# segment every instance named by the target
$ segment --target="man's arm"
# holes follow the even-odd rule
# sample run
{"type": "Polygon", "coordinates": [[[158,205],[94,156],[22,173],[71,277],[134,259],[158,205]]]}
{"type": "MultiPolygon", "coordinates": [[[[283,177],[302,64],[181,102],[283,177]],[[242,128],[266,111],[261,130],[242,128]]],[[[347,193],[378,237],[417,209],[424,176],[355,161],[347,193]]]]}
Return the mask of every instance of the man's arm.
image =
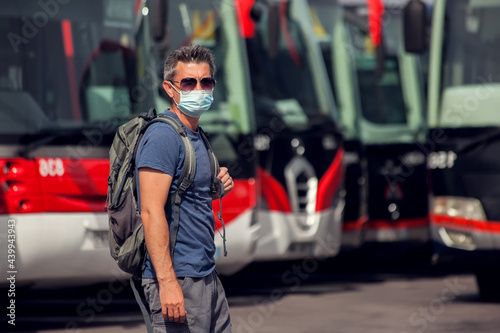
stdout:
{"type": "Polygon", "coordinates": [[[159,286],[159,294],[162,307],[162,313],[165,319],[172,321],[184,323],[186,312],[184,306],[184,299],[182,290],[177,280],[170,254],[170,235],[164,209],[167,199],[172,180],[172,176],[157,170],[149,168],[139,168],[139,177],[141,204],[141,216],[143,224],[146,243],[148,252],[155,270],[159,286]]]}

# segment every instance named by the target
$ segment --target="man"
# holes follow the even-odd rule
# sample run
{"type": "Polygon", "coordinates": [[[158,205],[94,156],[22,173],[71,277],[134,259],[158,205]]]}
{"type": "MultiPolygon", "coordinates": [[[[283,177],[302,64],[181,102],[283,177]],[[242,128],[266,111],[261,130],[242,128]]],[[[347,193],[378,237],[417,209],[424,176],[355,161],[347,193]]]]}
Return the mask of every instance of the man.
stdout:
{"type": "MultiPolygon", "coordinates": [[[[173,218],[171,207],[165,207],[169,193],[173,193],[177,187],[177,181],[181,173],[184,156],[184,147],[179,137],[169,125],[161,123],[153,124],[146,132],[138,149],[137,158],[141,212],[148,254],[143,270],[143,288],[150,307],[152,324],[155,332],[231,332],[229,309],[224,291],[215,271],[214,222],[210,191],[211,175],[208,152],[198,128],[199,116],[210,107],[213,99],[212,93],[215,86],[214,74],[215,68],[214,57],[210,50],[198,45],[190,45],[178,49],[168,56],[165,62],[163,87],[173,102],[170,110],[184,125],[193,144],[196,156],[196,171],[194,182],[183,195],[180,210],[179,226],[173,259],[169,250],[170,236],[169,223],[173,218]]],[[[233,189],[234,184],[226,168],[221,168],[218,177],[222,183],[226,194],[233,189]]]]}

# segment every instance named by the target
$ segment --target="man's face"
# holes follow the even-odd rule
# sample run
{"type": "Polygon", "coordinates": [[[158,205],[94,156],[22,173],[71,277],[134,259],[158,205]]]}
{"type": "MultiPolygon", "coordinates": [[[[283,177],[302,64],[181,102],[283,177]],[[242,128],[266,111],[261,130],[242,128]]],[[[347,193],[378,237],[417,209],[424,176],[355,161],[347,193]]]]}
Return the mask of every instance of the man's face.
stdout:
{"type": "Polygon", "coordinates": [[[163,82],[163,86],[165,90],[170,97],[175,99],[176,101],[180,101],[179,91],[184,90],[184,91],[191,90],[204,90],[200,81],[205,78],[211,78],[210,68],[207,63],[188,63],[178,62],[176,70],[176,74],[172,82],[166,81],[163,82]],[[190,85],[185,83],[193,82],[194,83],[190,85]],[[193,80],[188,79],[195,79],[196,81],[195,85],[193,80]],[[176,89],[171,88],[173,84],[176,89]],[[184,82],[181,81],[184,79],[184,82]]]}

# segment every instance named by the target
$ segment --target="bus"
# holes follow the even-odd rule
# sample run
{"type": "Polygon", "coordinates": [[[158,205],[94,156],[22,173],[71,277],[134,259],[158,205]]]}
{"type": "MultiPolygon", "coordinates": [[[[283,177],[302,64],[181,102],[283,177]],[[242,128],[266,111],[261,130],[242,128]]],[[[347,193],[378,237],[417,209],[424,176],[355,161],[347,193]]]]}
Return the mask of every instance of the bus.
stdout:
{"type": "MultiPolygon", "coordinates": [[[[0,58],[2,65],[0,69],[0,207],[2,263],[9,263],[2,273],[14,276],[17,285],[40,286],[82,285],[127,278],[110,257],[108,243],[108,218],[104,210],[109,172],[109,149],[117,127],[133,117],[154,107],[159,111],[164,105],[158,89],[159,54],[163,54],[171,36],[181,37],[181,26],[193,36],[186,19],[188,1],[140,0],[38,1],[2,1],[1,26],[0,58]],[[178,8],[181,15],[168,17],[169,22],[176,25],[176,29],[165,29],[167,11],[172,14],[172,8],[178,8]]],[[[219,84],[216,90],[213,118],[207,112],[207,131],[221,133],[211,139],[222,165],[238,164],[240,173],[232,172],[237,188],[223,199],[223,217],[226,223],[229,256],[225,257],[218,252],[216,259],[221,274],[232,274],[251,262],[255,251],[259,225],[254,213],[257,200],[256,170],[243,160],[244,153],[252,155],[253,145],[241,146],[253,131],[252,113],[246,111],[249,105],[244,73],[237,72],[244,67],[240,50],[237,46],[238,34],[223,24],[215,32],[223,41],[214,52],[227,62],[219,64],[219,84]],[[227,130],[214,131],[215,127],[227,130]]],[[[216,11],[235,19],[234,6],[226,4],[226,10],[216,11]]],[[[219,211],[219,202],[214,202],[214,210],[219,211]]],[[[218,9],[210,6],[211,14],[218,9]]],[[[2,279],[2,285],[10,282],[2,279]]]]}
{"type": "MultiPolygon", "coordinates": [[[[451,1],[440,0],[434,2],[429,56],[428,99],[428,113],[429,141],[427,146],[430,151],[428,165],[430,175],[431,215],[431,235],[434,246],[433,263],[438,264],[450,264],[474,270],[481,297],[500,299],[500,214],[499,205],[500,161],[496,157],[500,148],[500,118],[497,111],[500,100],[500,66],[498,62],[500,55],[500,1],[455,0],[451,1]]],[[[414,1],[406,7],[405,20],[406,49],[419,54],[424,53],[427,49],[422,11],[425,4],[420,1],[414,1]]]]}
{"type": "Polygon", "coordinates": [[[256,124],[254,143],[257,154],[258,177],[260,185],[258,215],[262,228],[257,247],[255,261],[296,260],[312,257],[333,257],[339,252],[341,239],[341,226],[345,201],[343,151],[343,137],[340,130],[338,116],[326,70],[318,45],[310,37],[312,33],[312,23],[305,14],[308,9],[306,0],[287,1],[235,0],[240,34],[244,39],[243,49],[247,58],[251,85],[253,110],[256,124]]]}
{"type": "Polygon", "coordinates": [[[345,186],[346,192],[344,213],[342,225],[341,252],[343,255],[361,247],[363,240],[363,232],[364,226],[368,220],[368,206],[367,202],[368,184],[368,173],[365,147],[361,140],[360,127],[360,111],[359,102],[354,87],[352,66],[344,65],[350,63],[349,56],[346,48],[347,42],[344,36],[345,32],[344,13],[341,5],[337,2],[318,0],[309,0],[308,2],[315,38],[320,48],[334,96],[339,115],[339,119],[344,141],[345,186]]]}
{"type": "Polygon", "coordinates": [[[426,152],[422,148],[426,138],[425,127],[423,88],[424,84],[421,66],[418,58],[404,51],[402,31],[402,17],[403,7],[400,2],[388,1],[343,0],[339,2],[343,9],[334,8],[328,1],[310,0],[312,14],[318,23],[317,35],[321,37],[324,58],[331,71],[345,134],[350,140],[353,154],[358,165],[348,190],[354,188],[354,203],[365,197],[367,207],[363,216],[359,211],[351,210],[352,217],[344,222],[344,233],[362,230],[357,236],[358,243],[392,247],[392,245],[408,249],[427,245],[429,240],[429,228],[427,187],[426,152]],[[367,183],[366,196],[361,196],[362,191],[356,183],[363,171],[366,177],[361,178],[361,183],[367,183]]]}

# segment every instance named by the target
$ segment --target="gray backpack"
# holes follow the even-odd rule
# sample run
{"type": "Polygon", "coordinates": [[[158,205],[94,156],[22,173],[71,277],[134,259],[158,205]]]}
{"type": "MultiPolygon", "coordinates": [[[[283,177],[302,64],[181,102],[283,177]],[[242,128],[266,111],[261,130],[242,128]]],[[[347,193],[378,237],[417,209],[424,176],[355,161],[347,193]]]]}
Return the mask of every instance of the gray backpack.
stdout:
{"type": "MultiPolygon", "coordinates": [[[[182,171],[179,181],[177,191],[168,197],[167,205],[174,205],[173,209],[174,215],[172,231],[170,235],[170,251],[173,256],[179,222],[179,211],[183,193],[193,182],[196,169],[196,159],[193,147],[185,128],[179,121],[167,113],[157,115],[155,109],[151,109],[148,113],[143,113],[119,127],[116,133],[109,152],[110,160],[110,174],[108,180],[108,191],[105,209],[108,213],[110,254],[122,270],[133,275],[140,275],[146,252],[146,248],[143,227],[137,200],[135,158],[139,144],[147,128],[152,124],[158,122],[163,122],[172,126],[179,135],[184,145],[185,151],[185,157],[182,171]]],[[[211,194],[219,192],[221,199],[223,194],[223,189],[217,176],[219,171],[219,164],[205,134],[200,128],[201,135],[209,153],[212,175],[211,194]]],[[[225,229],[222,237],[225,245],[225,229]]]]}

